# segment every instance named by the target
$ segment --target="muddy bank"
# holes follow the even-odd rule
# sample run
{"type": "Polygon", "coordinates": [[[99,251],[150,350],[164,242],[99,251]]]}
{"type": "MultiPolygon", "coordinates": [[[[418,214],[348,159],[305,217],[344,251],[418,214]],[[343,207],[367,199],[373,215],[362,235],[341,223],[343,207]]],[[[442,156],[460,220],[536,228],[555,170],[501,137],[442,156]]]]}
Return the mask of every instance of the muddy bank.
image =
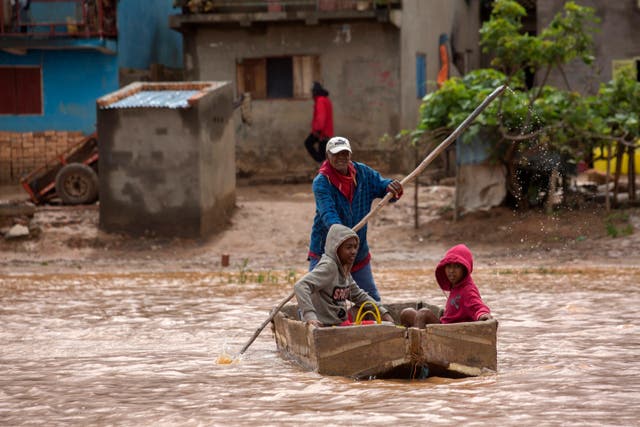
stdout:
{"type": "MultiPolygon", "coordinates": [[[[141,271],[220,270],[222,254],[230,255],[228,270],[257,269],[304,270],[311,223],[315,209],[310,184],[238,186],[237,204],[233,217],[225,230],[207,239],[166,239],[149,236],[140,238],[102,232],[98,227],[98,206],[41,206],[36,208],[30,224],[38,232],[25,238],[0,241],[0,272],[9,273],[48,271],[141,271]]],[[[418,212],[419,227],[415,228],[413,189],[409,188],[403,199],[382,209],[369,223],[369,236],[374,266],[432,266],[452,244],[464,242],[472,249],[479,265],[549,266],[586,263],[640,265],[640,212],[638,208],[605,212],[602,206],[595,205],[576,210],[559,210],[550,215],[534,210],[518,213],[503,207],[467,215],[456,221],[452,221],[453,186],[431,186],[420,188],[418,212]]]]}

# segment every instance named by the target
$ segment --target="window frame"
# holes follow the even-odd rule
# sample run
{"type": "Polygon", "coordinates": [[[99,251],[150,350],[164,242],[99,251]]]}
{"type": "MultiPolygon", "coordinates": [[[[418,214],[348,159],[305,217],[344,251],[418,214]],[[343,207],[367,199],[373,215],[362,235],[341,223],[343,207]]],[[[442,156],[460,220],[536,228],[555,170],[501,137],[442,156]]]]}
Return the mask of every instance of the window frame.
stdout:
{"type": "Polygon", "coordinates": [[[311,89],[313,81],[321,81],[320,60],[319,55],[282,55],[280,56],[270,56],[255,58],[239,58],[236,62],[236,90],[239,97],[243,94],[249,92],[252,100],[293,100],[312,99],[311,89]],[[291,58],[292,69],[291,73],[292,77],[292,97],[269,96],[269,86],[268,63],[269,59],[285,59],[291,58]]]}

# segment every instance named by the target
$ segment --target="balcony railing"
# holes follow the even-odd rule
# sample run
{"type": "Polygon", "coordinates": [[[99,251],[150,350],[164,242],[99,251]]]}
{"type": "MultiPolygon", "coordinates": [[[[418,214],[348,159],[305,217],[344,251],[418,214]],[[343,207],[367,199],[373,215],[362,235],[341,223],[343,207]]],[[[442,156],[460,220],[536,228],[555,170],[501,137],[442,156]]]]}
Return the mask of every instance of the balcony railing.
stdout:
{"type": "Polygon", "coordinates": [[[228,13],[286,12],[307,12],[322,11],[326,12],[351,10],[356,11],[364,11],[383,8],[397,8],[401,6],[401,0],[264,0],[260,1],[252,0],[174,0],[174,6],[182,8],[182,14],[217,13],[221,14],[228,13]]]}
{"type": "Polygon", "coordinates": [[[16,0],[12,6],[10,2],[3,2],[0,6],[0,37],[22,39],[79,38],[113,38],[117,37],[116,12],[117,0],[16,0]]]}

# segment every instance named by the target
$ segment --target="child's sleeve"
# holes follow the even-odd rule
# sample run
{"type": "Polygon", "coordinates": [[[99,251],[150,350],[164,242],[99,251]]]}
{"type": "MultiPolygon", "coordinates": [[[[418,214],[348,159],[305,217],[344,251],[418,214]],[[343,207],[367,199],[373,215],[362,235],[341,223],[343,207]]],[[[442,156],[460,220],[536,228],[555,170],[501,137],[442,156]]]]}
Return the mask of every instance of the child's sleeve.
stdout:
{"type": "Polygon", "coordinates": [[[310,280],[311,273],[306,273],[294,286],[294,290],[303,321],[318,320],[316,312],[311,299],[311,295],[314,289],[314,283],[310,280]]]}
{"type": "MultiPolygon", "coordinates": [[[[314,306],[312,297],[313,293],[319,292],[326,287],[331,287],[335,274],[327,264],[320,262],[313,270],[305,274],[294,286],[294,290],[299,308],[302,314],[302,320],[306,321],[313,320],[318,320],[317,310],[323,312],[323,308],[314,306]]],[[[315,301],[320,301],[317,297],[315,301]]]]}
{"type": "Polygon", "coordinates": [[[490,314],[490,310],[488,306],[484,302],[481,298],[479,292],[474,290],[474,292],[469,293],[465,299],[468,310],[472,315],[473,320],[476,321],[484,314],[490,314]]]}

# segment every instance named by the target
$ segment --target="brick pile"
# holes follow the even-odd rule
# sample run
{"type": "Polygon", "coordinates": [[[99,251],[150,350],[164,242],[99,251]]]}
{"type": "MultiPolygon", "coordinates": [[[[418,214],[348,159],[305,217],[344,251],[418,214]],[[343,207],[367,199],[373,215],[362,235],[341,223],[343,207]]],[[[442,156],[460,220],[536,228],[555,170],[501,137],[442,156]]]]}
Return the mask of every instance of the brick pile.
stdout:
{"type": "Polygon", "coordinates": [[[18,184],[21,177],[28,174],[42,166],[55,164],[55,157],[82,140],[84,136],[82,132],[55,131],[33,132],[12,132],[0,131],[0,184],[18,184]]]}

